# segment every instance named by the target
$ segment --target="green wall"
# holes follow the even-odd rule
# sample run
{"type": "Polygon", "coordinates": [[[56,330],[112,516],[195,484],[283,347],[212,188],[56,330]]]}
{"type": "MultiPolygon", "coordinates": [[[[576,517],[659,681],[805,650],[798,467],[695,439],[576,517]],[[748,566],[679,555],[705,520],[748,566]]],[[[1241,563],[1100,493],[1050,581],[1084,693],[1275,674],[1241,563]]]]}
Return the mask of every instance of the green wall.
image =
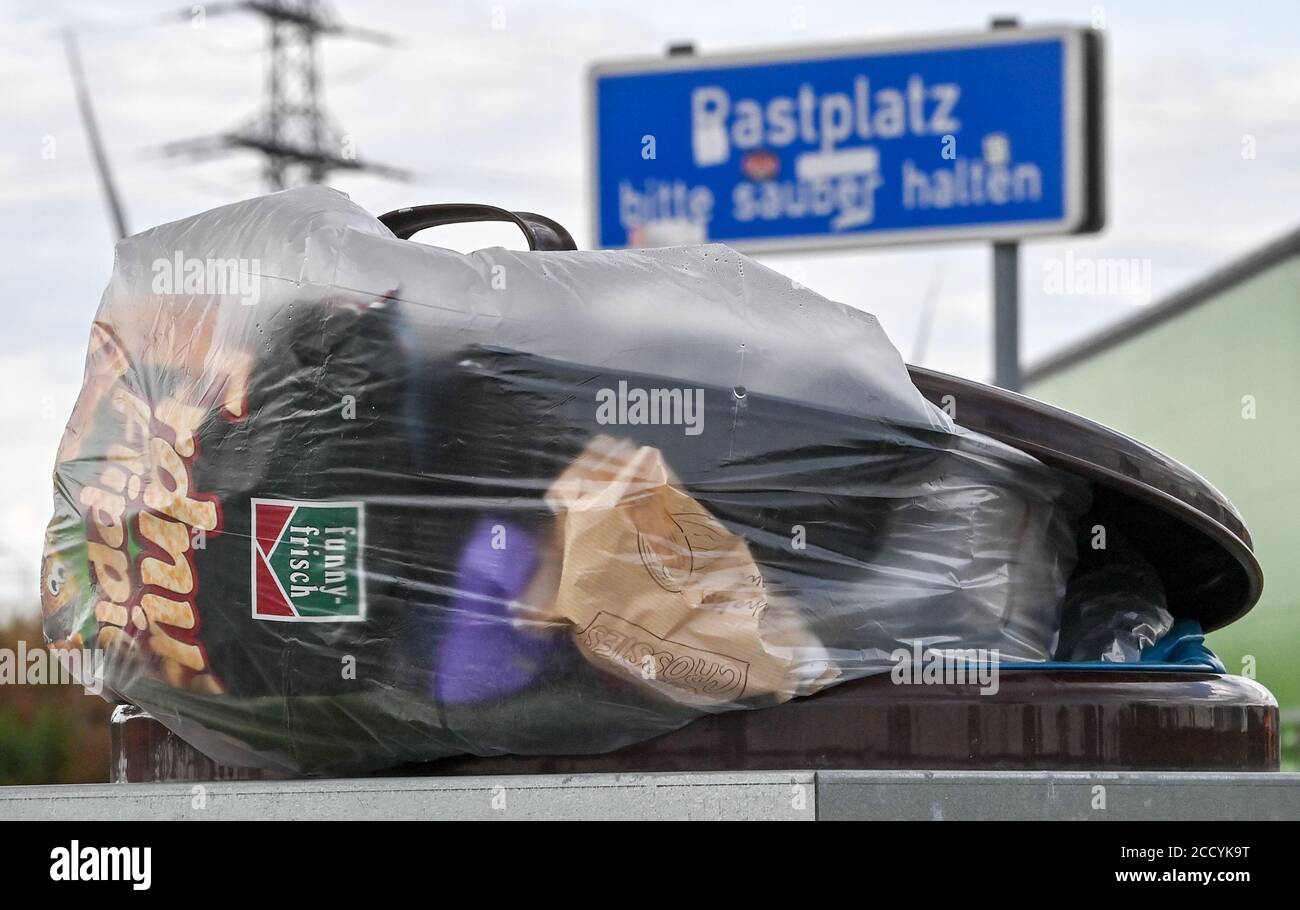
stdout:
{"type": "Polygon", "coordinates": [[[1300,258],[1290,258],[1211,299],[1069,367],[1027,385],[1029,395],[1099,421],[1147,443],[1190,466],[1226,494],[1245,517],[1265,576],[1263,599],[1246,618],[1212,635],[1209,642],[1232,672],[1242,672],[1244,655],[1254,655],[1257,679],[1275,693],[1292,728],[1300,712],[1300,496],[1300,258]],[[1243,419],[1243,396],[1255,396],[1256,419],[1243,419]]]}

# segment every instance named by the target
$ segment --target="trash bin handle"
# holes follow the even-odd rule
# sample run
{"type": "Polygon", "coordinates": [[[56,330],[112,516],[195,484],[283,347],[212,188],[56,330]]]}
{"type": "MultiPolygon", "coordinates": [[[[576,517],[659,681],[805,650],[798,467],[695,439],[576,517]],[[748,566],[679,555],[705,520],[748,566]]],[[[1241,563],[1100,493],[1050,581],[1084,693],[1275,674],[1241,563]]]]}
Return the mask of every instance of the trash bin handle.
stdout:
{"type": "Polygon", "coordinates": [[[467,203],[454,203],[417,206],[398,209],[380,216],[379,220],[400,239],[409,239],[416,233],[427,228],[449,224],[494,221],[513,223],[524,233],[530,250],[553,251],[576,250],[576,244],[567,230],[552,219],[531,212],[512,212],[495,206],[467,203]]]}

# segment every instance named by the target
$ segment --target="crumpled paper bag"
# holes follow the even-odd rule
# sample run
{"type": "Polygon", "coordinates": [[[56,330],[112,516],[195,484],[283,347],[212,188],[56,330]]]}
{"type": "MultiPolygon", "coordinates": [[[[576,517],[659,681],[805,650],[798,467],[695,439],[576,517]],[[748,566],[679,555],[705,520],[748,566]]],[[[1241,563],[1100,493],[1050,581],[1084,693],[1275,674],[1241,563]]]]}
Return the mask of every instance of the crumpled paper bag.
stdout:
{"type": "Polygon", "coordinates": [[[766,650],[760,632],[768,604],[762,576],[745,543],[678,487],[658,449],[598,436],[549,488],[546,501],[557,516],[562,565],[555,596],[544,611],[575,626],[579,649],[594,664],[637,681],[681,702],[708,706],[768,695],[780,701],[824,687],[838,675],[824,666],[812,681],[792,667],[789,649],[766,650]]]}

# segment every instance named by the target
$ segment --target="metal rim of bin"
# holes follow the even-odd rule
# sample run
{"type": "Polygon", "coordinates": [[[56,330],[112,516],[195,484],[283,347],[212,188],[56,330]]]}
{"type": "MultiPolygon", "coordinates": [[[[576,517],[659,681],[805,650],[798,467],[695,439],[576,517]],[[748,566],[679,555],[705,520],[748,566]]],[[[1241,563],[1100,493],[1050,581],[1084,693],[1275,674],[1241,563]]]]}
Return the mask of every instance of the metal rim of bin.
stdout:
{"type": "Polygon", "coordinates": [[[1263,591],[1263,576],[1247,526],[1227,497],[1188,467],[1129,436],[1072,413],[1019,394],[931,370],[909,366],[911,378],[924,397],[940,407],[947,395],[959,402],[957,424],[1027,452],[1046,463],[1089,480],[1121,497],[1124,507],[1143,520],[1172,522],[1197,533],[1212,558],[1212,565],[1163,567],[1182,576],[1199,570],[1203,588],[1193,605],[1170,603],[1171,612],[1199,619],[1208,633],[1243,617],[1258,601],[1263,591]]]}

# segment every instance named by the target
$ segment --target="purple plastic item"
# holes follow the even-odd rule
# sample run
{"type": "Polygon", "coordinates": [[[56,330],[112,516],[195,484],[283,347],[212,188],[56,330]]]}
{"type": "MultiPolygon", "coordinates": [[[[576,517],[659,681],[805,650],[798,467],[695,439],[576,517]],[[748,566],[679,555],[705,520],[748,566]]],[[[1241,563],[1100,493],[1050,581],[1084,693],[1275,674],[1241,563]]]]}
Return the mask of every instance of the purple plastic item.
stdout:
{"type": "Polygon", "coordinates": [[[439,643],[434,695],[445,704],[464,704],[485,701],[514,693],[528,686],[547,664],[564,637],[522,625],[512,617],[509,604],[525,592],[538,562],[538,545],[528,531],[489,515],[479,519],[460,557],[455,585],[456,596],[450,601],[444,635],[439,643]]]}

